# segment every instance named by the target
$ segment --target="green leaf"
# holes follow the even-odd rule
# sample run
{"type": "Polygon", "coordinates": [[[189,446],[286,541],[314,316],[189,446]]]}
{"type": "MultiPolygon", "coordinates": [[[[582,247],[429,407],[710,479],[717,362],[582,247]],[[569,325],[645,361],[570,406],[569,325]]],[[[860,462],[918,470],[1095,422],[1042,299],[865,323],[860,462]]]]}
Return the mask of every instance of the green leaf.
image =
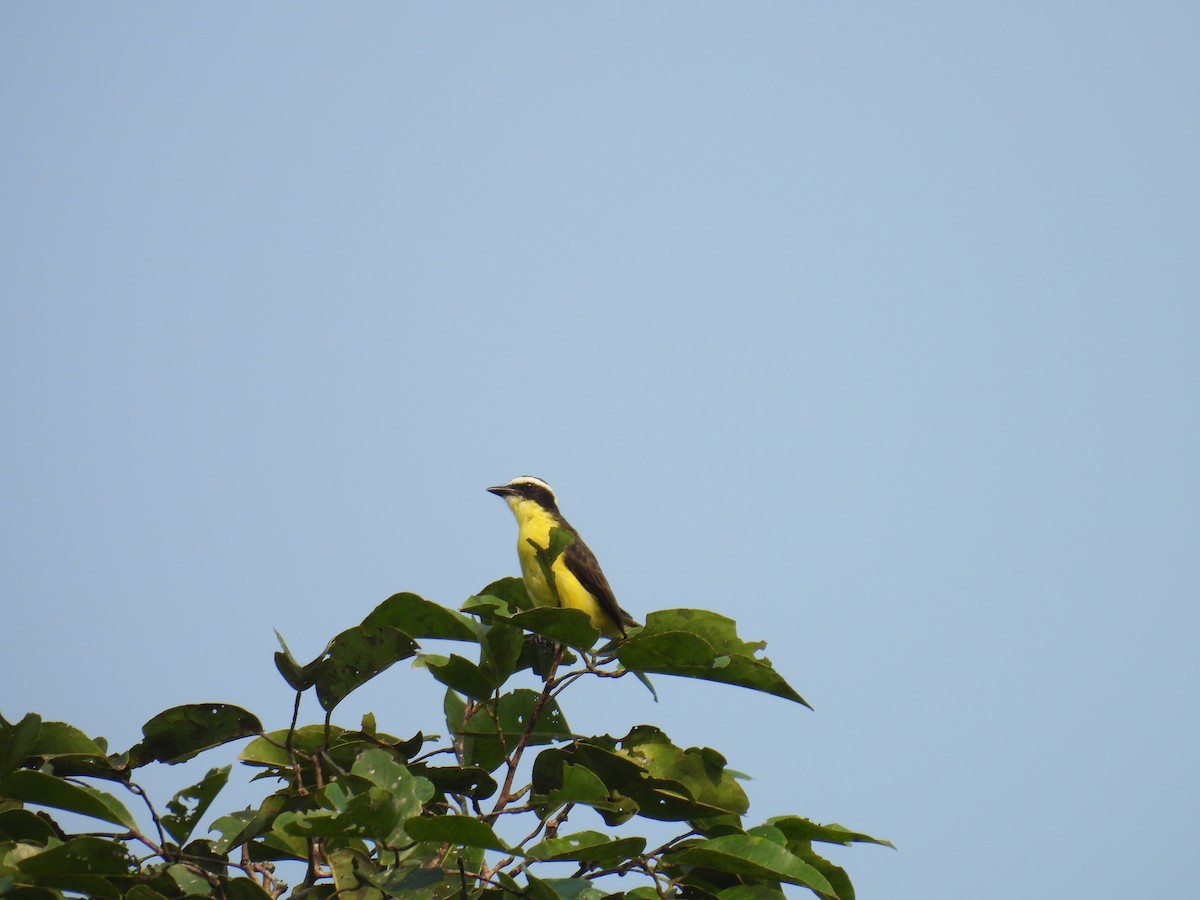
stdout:
{"type": "Polygon", "coordinates": [[[483,768],[471,766],[466,767],[450,766],[429,766],[422,763],[410,766],[413,773],[427,778],[433,785],[436,792],[470,797],[476,800],[483,800],[493,795],[498,787],[496,782],[483,768]]]}
{"type": "Polygon", "coordinates": [[[599,630],[592,626],[590,618],[581,610],[570,608],[540,607],[515,614],[511,620],[513,624],[527,631],[543,635],[561,643],[583,650],[588,650],[594,646],[600,635],[599,630]]]}
{"type": "Polygon", "coordinates": [[[138,884],[126,891],[123,896],[125,900],[168,900],[167,896],[144,884],[138,884]]]}
{"type": "Polygon", "coordinates": [[[494,688],[503,685],[514,672],[522,649],[524,637],[521,629],[504,622],[496,622],[487,628],[483,638],[480,666],[487,673],[494,688]]]}
{"type": "Polygon", "coordinates": [[[406,766],[399,763],[387,752],[380,748],[362,753],[352,767],[352,774],[365,778],[373,784],[391,793],[406,796],[419,807],[425,801],[431,798],[433,794],[432,785],[423,778],[414,777],[406,766]]]}
{"type": "Polygon", "coordinates": [[[314,685],[322,667],[323,657],[308,666],[303,666],[294,658],[281,633],[276,628],[275,633],[282,649],[275,652],[274,657],[276,667],[285,680],[294,690],[301,691],[307,690],[314,685]]]}
{"type": "Polygon", "coordinates": [[[257,717],[242,708],[228,704],[212,703],[177,706],[156,715],[143,726],[144,741],[129,750],[130,766],[137,767],[154,760],[174,764],[188,760],[205,750],[242,738],[262,733],[262,726],[257,717]]]}
{"type": "Polygon", "coordinates": [[[0,797],[69,811],[96,818],[130,829],[136,828],[135,821],[126,808],[114,797],[88,785],[72,783],[57,777],[33,770],[18,770],[0,781],[0,797]]]}
{"type": "Polygon", "coordinates": [[[189,868],[181,864],[176,864],[168,867],[166,872],[184,894],[189,896],[194,895],[203,896],[211,894],[211,888],[207,879],[189,868]]]}
{"type": "Polygon", "coordinates": [[[463,734],[465,725],[466,703],[462,697],[458,696],[452,689],[448,689],[445,694],[443,705],[447,730],[451,734],[463,734]]]}
{"type": "Polygon", "coordinates": [[[75,727],[62,722],[42,722],[34,745],[29,755],[49,759],[61,756],[77,756],[107,758],[106,749],[75,727]]]}
{"type": "Polygon", "coordinates": [[[224,900],[273,900],[273,896],[264,889],[259,883],[248,877],[229,878],[221,876],[220,881],[224,900]]]}
{"type": "MultiPolygon", "coordinates": [[[[292,768],[292,760],[287,751],[289,732],[286,728],[262,735],[248,743],[237,758],[251,766],[284,769],[292,768]]],[[[291,733],[291,747],[299,753],[311,756],[327,748],[326,738],[327,731],[325,726],[315,724],[300,727],[291,733]]],[[[329,746],[335,744],[347,734],[346,729],[331,724],[328,728],[329,746]]]]}
{"type": "MultiPolygon", "coordinates": [[[[717,897],[721,900],[787,900],[784,892],[772,886],[763,884],[740,885],[719,891],[717,897]]],[[[839,900],[853,900],[853,898],[847,898],[839,896],[839,900]]]]}
{"type": "Polygon", "coordinates": [[[532,900],[599,900],[608,895],[597,889],[593,881],[581,878],[538,879],[527,871],[525,872],[529,885],[527,896],[532,900]]]}
{"type": "Polygon", "coordinates": [[[429,868],[421,862],[383,870],[380,877],[371,879],[372,886],[382,891],[385,897],[402,897],[406,900],[438,900],[458,894],[457,872],[453,875],[455,882],[448,881],[446,872],[440,868],[429,868]]]}
{"type": "Polygon", "coordinates": [[[129,862],[125,854],[123,845],[107,839],[86,836],[74,838],[64,843],[27,857],[18,863],[17,867],[21,872],[39,877],[40,882],[45,876],[80,875],[103,876],[118,876],[129,874],[129,862]]]}
{"type": "Polygon", "coordinates": [[[370,881],[376,876],[376,868],[369,856],[363,852],[346,848],[332,851],[327,854],[337,890],[336,897],[340,900],[382,900],[383,893],[370,885],[370,881]]]}
{"type": "Polygon", "coordinates": [[[361,753],[350,773],[323,787],[315,796],[320,808],[286,813],[276,819],[275,830],[283,834],[310,837],[362,837],[386,846],[394,846],[411,842],[402,827],[405,820],[419,814],[425,802],[432,798],[434,790],[429,780],[413,775],[386,750],[377,748],[361,753]]]}
{"type": "Polygon", "coordinates": [[[214,846],[215,852],[227,854],[234,849],[270,831],[276,819],[301,799],[281,792],[267,796],[256,812],[245,811],[222,817],[215,822],[210,830],[216,830],[221,836],[214,846]]]}
{"type": "Polygon", "coordinates": [[[128,782],[130,775],[127,758],[123,755],[107,756],[107,744],[102,738],[92,739],[75,727],[62,722],[41,722],[34,745],[29,750],[25,763],[28,768],[36,766],[47,772],[62,777],[81,776],[128,782]]]}
{"type": "Polygon", "coordinates": [[[40,844],[46,846],[52,838],[60,837],[58,833],[45,817],[40,816],[29,810],[19,807],[0,810],[0,842],[8,841],[40,844]]]}
{"type": "Polygon", "coordinates": [[[458,612],[448,609],[412,593],[399,593],[390,597],[378,606],[363,621],[362,626],[390,626],[416,639],[440,639],[473,642],[479,642],[478,625],[470,619],[458,612]]]}
{"type": "Polygon", "coordinates": [[[425,664],[436,680],[461,693],[478,700],[488,700],[494,692],[496,685],[490,676],[473,663],[458,655],[452,655],[443,662],[438,662],[439,657],[425,656],[425,664]]]}
{"type": "Polygon", "coordinates": [[[781,881],[806,887],[823,894],[837,896],[833,887],[820,871],[777,844],[764,838],[750,835],[729,835],[700,842],[680,852],[669,854],[669,861],[673,864],[697,866],[746,877],[781,881]]]}
{"type": "Polygon", "coordinates": [[[835,889],[837,900],[855,900],[855,892],[849,876],[844,869],[815,853],[810,849],[800,851],[792,851],[822,873],[835,889]]]}
{"type": "MultiPolygon", "coordinates": [[[[538,706],[540,694],[536,691],[523,688],[504,694],[497,703],[493,700],[478,705],[476,712],[459,732],[470,735],[500,735],[510,747],[524,734],[538,706]]],[[[552,697],[546,699],[536,714],[536,719],[530,731],[527,743],[531,745],[544,744],[571,738],[571,733],[557,701],[552,697]]]]}
{"type": "Polygon", "coordinates": [[[41,717],[33,713],[28,713],[17,724],[10,724],[0,715],[0,778],[16,770],[32,753],[37,741],[41,725],[41,717]]]}
{"type": "Polygon", "coordinates": [[[417,651],[417,645],[409,635],[391,626],[371,625],[352,628],[342,632],[331,641],[326,651],[327,664],[322,670],[316,682],[317,695],[322,708],[329,712],[350,693],[398,661],[412,657],[417,651]]]}
{"type": "MultiPolygon", "coordinates": [[[[450,716],[465,714],[465,705],[459,713],[458,702],[447,696],[447,722],[452,734],[464,736],[464,761],[469,765],[478,766],[488,772],[494,771],[515,748],[534,712],[538,702],[539,693],[529,689],[520,689],[501,696],[498,704],[493,700],[478,704],[466,724],[455,725],[450,716]]],[[[544,703],[527,739],[527,745],[539,745],[567,739],[572,735],[557,701],[551,698],[544,703]]]]}
{"type": "Polygon", "coordinates": [[[548,547],[540,548],[533,540],[529,542],[540,551],[540,555],[544,554],[545,565],[549,569],[563,552],[577,540],[576,535],[568,529],[552,527],[549,533],[548,547]]]}
{"type": "Polygon", "coordinates": [[[583,801],[600,812],[609,825],[617,824],[634,811],[645,817],[663,821],[681,821],[703,819],[730,813],[735,811],[692,797],[684,783],[671,779],[654,777],[643,759],[628,751],[618,752],[611,738],[595,738],[586,740],[578,740],[566,746],[542,752],[535,761],[532,774],[533,801],[540,807],[558,802],[569,764],[581,765],[599,778],[608,789],[607,800],[603,803],[583,801]],[[610,816],[604,813],[610,808],[615,811],[610,816]]]}
{"type": "Polygon", "coordinates": [[[517,577],[509,577],[495,581],[467,600],[463,606],[463,611],[482,617],[485,622],[490,622],[499,617],[507,617],[516,612],[533,608],[533,604],[522,579],[517,577]]]}
{"type": "Polygon", "coordinates": [[[644,837],[631,837],[617,838],[594,831],[585,831],[545,840],[531,847],[527,853],[528,859],[542,861],[558,861],[571,860],[609,865],[638,856],[645,848],[647,841],[644,837]]]}
{"type": "Polygon", "coordinates": [[[721,754],[708,748],[691,748],[684,750],[671,743],[665,733],[652,726],[637,726],[621,742],[622,748],[646,760],[648,770],[655,777],[672,780],[684,785],[692,798],[738,815],[744,814],[749,807],[749,801],[744,791],[732,773],[726,769],[726,760],[721,754]]]}
{"type": "Polygon", "coordinates": [[[228,766],[211,769],[201,781],[176,793],[166,806],[169,812],[160,817],[164,828],[176,843],[182,846],[188,841],[200,819],[208,809],[216,795],[227,783],[232,767],[228,766]]]}
{"type": "Polygon", "coordinates": [[[891,842],[851,831],[835,823],[821,825],[805,818],[793,816],[772,818],[766,823],[780,830],[790,842],[807,841],[814,841],[847,845],[858,842],[878,844],[896,849],[891,842]]]}
{"type": "Polygon", "coordinates": [[[576,536],[568,529],[553,527],[549,530],[548,545],[544,547],[531,538],[527,538],[527,543],[534,548],[535,558],[542,573],[545,582],[554,597],[556,606],[562,606],[556,582],[556,576],[553,570],[553,564],[566,548],[576,540],[576,536]]]}
{"type": "Polygon", "coordinates": [[[738,638],[734,621],[718,614],[702,610],[673,609],[650,613],[645,628],[620,644],[617,651],[618,660],[628,669],[721,682],[771,694],[808,706],[807,702],[777,673],[767,658],[756,656],[766,642],[748,643],[738,638]]]}
{"type": "Polygon", "coordinates": [[[420,841],[429,841],[508,852],[512,852],[506,843],[501,840],[487,824],[471,816],[451,815],[442,815],[432,818],[414,817],[407,820],[405,830],[412,839],[420,841]]]}
{"type": "Polygon", "coordinates": [[[603,805],[607,808],[610,798],[610,791],[601,779],[593,772],[581,765],[564,763],[561,769],[561,785],[551,790],[546,797],[547,815],[543,818],[548,817],[548,811],[572,803],[594,806],[603,805]]]}
{"type": "Polygon", "coordinates": [[[521,653],[516,666],[516,671],[530,669],[544,682],[549,676],[556,657],[561,652],[558,663],[564,667],[569,667],[578,661],[578,657],[563,644],[545,639],[542,635],[534,633],[524,633],[521,653]]]}

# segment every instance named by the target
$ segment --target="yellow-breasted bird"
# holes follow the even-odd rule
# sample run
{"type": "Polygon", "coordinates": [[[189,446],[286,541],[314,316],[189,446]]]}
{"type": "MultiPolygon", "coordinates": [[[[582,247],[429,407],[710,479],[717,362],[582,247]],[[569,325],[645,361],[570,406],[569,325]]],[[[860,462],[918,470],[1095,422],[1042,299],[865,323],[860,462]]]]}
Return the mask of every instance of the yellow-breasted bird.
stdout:
{"type": "Polygon", "coordinates": [[[562,606],[582,610],[605,638],[625,638],[627,627],[637,627],[638,623],[618,605],[611,588],[594,555],[575,530],[559,512],[555,495],[548,483],[534,476],[520,476],[503,485],[486,488],[490,492],[504,498],[518,522],[518,554],[525,587],[536,606],[562,606]],[[549,548],[552,527],[569,532],[575,538],[551,564],[557,596],[547,581],[537,557],[538,549],[549,548]]]}

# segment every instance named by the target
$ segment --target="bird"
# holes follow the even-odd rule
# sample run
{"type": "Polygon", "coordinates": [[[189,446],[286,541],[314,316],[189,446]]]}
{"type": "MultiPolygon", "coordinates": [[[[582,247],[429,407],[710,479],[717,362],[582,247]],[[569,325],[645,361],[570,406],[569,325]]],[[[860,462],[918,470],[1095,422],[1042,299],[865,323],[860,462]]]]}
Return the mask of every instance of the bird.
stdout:
{"type": "Polygon", "coordinates": [[[489,492],[504,499],[518,522],[518,555],[525,587],[535,606],[562,606],[583,611],[603,636],[612,639],[626,638],[628,628],[640,626],[617,602],[610,586],[593,553],[559,511],[555,494],[548,483],[537,477],[525,475],[514,478],[506,484],[487,488],[489,492]],[[551,564],[554,586],[548,583],[538,558],[539,551],[549,547],[553,527],[568,532],[574,538],[551,564]]]}

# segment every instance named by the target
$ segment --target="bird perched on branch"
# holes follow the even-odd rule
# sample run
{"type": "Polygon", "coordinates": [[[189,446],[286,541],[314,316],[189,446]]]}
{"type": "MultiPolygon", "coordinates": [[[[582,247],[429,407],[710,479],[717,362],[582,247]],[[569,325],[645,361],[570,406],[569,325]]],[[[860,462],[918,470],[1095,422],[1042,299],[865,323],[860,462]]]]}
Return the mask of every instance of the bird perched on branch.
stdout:
{"type": "Polygon", "coordinates": [[[518,554],[525,586],[534,604],[538,606],[560,606],[582,610],[588,615],[593,625],[606,637],[614,639],[624,638],[628,627],[637,627],[638,623],[618,605],[611,588],[594,555],[559,511],[554,491],[544,480],[531,476],[520,476],[503,485],[486,488],[490,492],[504,498],[519,523],[518,554]],[[548,582],[537,554],[550,548],[551,531],[555,528],[568,532],[574,538],[552,562],[553,586],[548,582]]]}

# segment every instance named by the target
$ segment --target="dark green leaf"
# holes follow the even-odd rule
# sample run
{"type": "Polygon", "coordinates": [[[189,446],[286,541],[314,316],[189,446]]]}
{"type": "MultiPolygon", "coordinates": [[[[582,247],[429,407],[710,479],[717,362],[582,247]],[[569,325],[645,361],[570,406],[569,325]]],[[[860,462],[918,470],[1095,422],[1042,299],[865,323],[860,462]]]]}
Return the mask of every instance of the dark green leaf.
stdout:
{"type": "Polygon", "coordinates": [[[273,900],[272,895],[265,890],[259,883],[248,877],[231,878],[221,877],[220,882],[224,900],[273,900]]]}
{"type": "Polygon", "coordinates": [[[431,602],[413,593],[398,593],[384,601],[364,619],[362,626],[390,626],[416,639],[439,639],[474,642],[479,642],[478,625],[462,614],[431,602]]]}
{"type": "Polygon", "coordinates": [[[335,807],[282,813],[276,820],[273,827],[274,834],[306,838],[357,838],[368,839],[378,843],[388,843],[388,838],[402,822],[395,797],[378,788],[368,788],[349,797],[345,794],[339,782],[325,787],[314,796],[325,807],[335,807]]]}
{"type": "Polygon", "coordinates": [[[275,652],[274,658],[277,669],[286,681],[294,690],[302,691],[312,687],[315,682],[320,670],[320,666],[301,666],[295,659],[280,632],[276,629],[275,634],[283,650],[275,652]]]}
{"type": "Polygon", "coordinates": [[[637,726],[621,742],[622,748],[645,760],[648,769],[655,777],[672,780],[683,784],[692,798],[729,812],[740,815],[747,811],[749,804],[746,794],[731,772],[726,769],[726,760],[722,755],[708,748],[691,748],[684,750],[674,745],[661,730],[652,726],[637,726]]]}
{"type": "Polygon", "coordinates": [[[212,875],[218,875],[225,874],[228,866],[228,859],[215,851],[213,842],[206,839],[196,839],[187,843],[180,852],[181,858],[187,860],[188,864],[212,875]]]}
{"type": "Polygon", "coordinates": [[[195,828],[217,794],[227,783],[232,766],[225,767],[211,769],[201,781],[178,792],[167,804],[168,813],[161,816],[161,822],[164,828],[176,843],[180,845],[187,843],[195,828]]]}
{"type": "Polygon", "coordinates": [[[540,900],[544,897],[560,900],[600,900],[607,895],[598,889],[593,881],[581,878],[567,878],[537,879],[526,871],[530,887],[529,896],[532,900],[540,900]]]}
{"type": "Polygon", "coordinates": [[[41,717],[33,713],[28,713],[18,723],[10,724],[0,715],[0,778],[17,769],[30,756],[37,741],[41,725],[41,717]]]}
{"type": "Polygon", "coordinates": [[[750,835],[730,835],[700,842],[678,853],[670,853],[669,860],[675,864],[698,866],[745,877],[782,881],[807,887],[819,893],[836,896],[836,892],[821,872],[779,845],[767,839],[750,835]]]}
{"type": "Polygon", "coordinates": [[[421,841],[428,841],[509,852],[509,848],[486,823],[469,816],[442,815],[434,818],[412,817],[405,824],[405,829],[411,839],[421,841]]]}
{"type": "MultiPolygon", "coordinates": [[[[261,736],[249,742],[239,755],[239,759],[249,765],[284,769],[292,767],[292,760],[287,751],[289,733],[287,729],[281,729],[261,736]]],[[[296,729],[291,735],[291,747],[300,754],[312,755],[326,749],[327,729],[321,725],[308,725],[296,729]]],[[[331,724],[328,728],[329,745],[335,744],[347,734],[346,730],[331,724]]]]}
{"type": "Polygon", "coordinates": [[[849,876],[844,869],[815,853],[810,849],[802,851],[794,851],[797,855],[822,873],[835,889],[837,900],[855,900],[855,892],[849,876]]]}
{"type": "Polygon", "coordinates": [[[386,897],[402,897],[406,900],[436,900],[458,894],[457,873],[452,874],[456,883],[450,883],[447,879],[447,873],[440,868],[430,868],[419,862],[384,870],[379,876],[371,880],[372,885],[382,891],[386,897]]]}
{"type": "Polygon", "coordinates": [[[895,848],[889,841],[850,831],[836,824],[821,825],[804,818],[791,816],[769,819],[766,823],[778,829],[791,841],[814,841],[847,845],[857,842],[873,843],[895,848]]]}
{"type": "Polygon", "coordinates": [[[431,766],[421,764],[412,767],[413,773],[427,778],[438,792],[470,797],[480,801],[492,796],[498,788],[496,781],[481,767],[431,766]]]}
{"type": "Polygon", "coordinates": [[[129,750],[130,766],[137,767],[154,760],[174,764],[188,760],[203,751],[231,741],[261,733],[263,728],[257,717],[242,708],[225,703],[183,705],[167,710],[154,717],[143,726],[144,741],[129,750]]]}
{"type": "Polygon", "coordinates": [[[411,657],[417,652],[417,646],[411,637],[393,627],[371,625],[352,628],[342,632],[331,641],[325,653],[329,664],[323,668],[316,682],[318,699],[322,707],[328,712],[350,693],[398,661],[411,657]]]}
{"type": "Polygon", "coordinates": [[[480,666],[487,673],[494,688],[502,685],[514,672],[521,652],[524,636],[519,628],[504,622],[497,622],[488,627],[484,635],[480,666]]]}
{"type": "Polygon", "coordinates": [[[471,597],[464,603],[462,611],[481,616],[487,623],[498,617],[507,617],[519,611],[533,608],[533,604],[524,585],[523,578],[509,577],[491,583],[476,595],[471,597]]]}
{"type": "Polygon", "coordinates": [[[617,838],[594,831],[585,831],[545,840],[530,848],[527,855],[530,860],[553,861],[574,860],[609,865],[638,856],[645,848],[647,842],[645,837],[633,837],[617,838]]]}
{"type": "Polygon", "coordinates": [[[108,876],[128,874],[129,862],[125,855],[123,845],[113,841],[95,837],[76,837],[62,844],[27,857],[16,864],[21,872],[36,876],[75,875],[108,876]]]}
{"type": "Polygon", "coordinates": [[[561,781],[558,786],[550,790],[546,797],[547,809],[554,809],[570,803],[574,803],[594,806],[607,804],[610,799],[610,791],[600,778],[582,765],[564,763],[561,768],[561,781]]]}
{"type": "MultiPolygon", "coordinates": [[[[607,804],[618,803],[621,811],[628,811],[632,800],[634,810],[644,817],[665,821],[681,821],[703,819],[729,813],[734,811],[692,797],[684,784],[673,779],[654,777],[645,763],[628,752],[618,752],[608,746],[612,738],[581,741],[540,753],[533,766],[533,801],[540,806],[556,803],[567,772],[566,764],[578,764],[597,776],[608,789],[607,804]]],[[[605,803],[588,802],[612,825],[621,821],[621,815],[605,816],[605,803]]]]}
{"type": "MultiPolygon", "coordinates": [[[[716,895],[721,900],[786,900],[786,894],[773,886],[762,884],[754,885],[740,885],[722,890],[716,895]]],[[[853,898],[844,898],[839,896],[839,900],[853,900],[853,898]]]]}
{"type": "Polygon", "coordinates": [[[327,854],[335,883],[339,900],[382,900],[382,892],[370,886],[370,880],[376,876],[376,867],[371,859],[366,853],[346,848],[332,851],[327,854]]]}
{"type": "Polygon", "coordinates": [[[452,735],[462,734],[465,727],[466,701],[452,690],[448,689],[444,696],[443,706],[447,730],[452,735]]]}
{"type": "Polygon", "coordinates": [[[167,896],[155,890],[151,887],[145,884],[138,884],[126,891],[123,896],[125,900],[168,900],[167,896]]]}
{"type": "Polygon", "coordinates": [[[425,664],[436,680],[460,693],[481,701],[489,699],[494,692],[496,685],[491,677],[477,666],[459,655],[451,655],[448,659],[431,656],[425,656],[425,664]]]}
{"type": "Polygon", "coordinates": [[[520,893],[528,900],[561,900],[558,894],[548,885],[542,880],[537,878],[527,870],[525,871],[528,887],[520,893]]]}
{"type": "Polygon", "coordinates": [[[738,638],[733,620],[705,610],[674,609],[650,613],[644,629],[620,644],[617,654],[622,665],[633,670],[695,678],[730,684],[768,693],[805,705],[810,706],[775,670],[768,659],[756,656],[766,642],[748,643],[738,638]]]}
{"type": "Polygon", "coordinates": [[[211,889],[207,879],[189,868],[181,864],[176,864],[168,867],[166,871],[169,876],[183,893],[189,895],[198,895],[211,896],[211,889]]]}
{"type": "Polygon", "coordinates": [[[592,626],[590,618],[581,610],[569,608],[539,607],[513,615],[511,620],[513,624],[527,631],[543,635],[557,641],[578,649],[587,650],[594,646],[600,635],[598,629],[592,626]]]}
{"type": "Polygon", "coordinates": [[[128,811],[115,797],[87,785],[72,783],[51,775],[31,770],[18,770],[0,781],[0,797],[71,811],[99,819],[131,829],[136,827],[135,821],[128,811]]]}
{"type": "Polygon", "coordinates": [[[540,634],[526,633],[523,638],[522,650],[516,666],[516,670],[531,669],[543,682],[548,678],[557,654],[561,651],[560,665],[569,667],[577,661],[578,657],[563,645],[547,639],[540,634]]]}
{"type": "MultiPolygon", "coordinates": [[[[453,734],[464,736],[464,759],[467,764],[478,766],[489,772],[495,770],[515,747],[524,733],[538,703],[539,693],[529,689],[520,689],[501,696],[499,703],[492,700],[477,705],[466,724],[455,726],[450,720],[450,715],[457,710],[451,698],[447,696],[448,724],[453,734]]],[[[569,738],[570,732],[557,701],[550,697],[543,705],[529,734],[527,745],[539,745],[569,738]]]]}
{"type": "Polygon", "coordinates": [[[407,767],[397,762],[387,751],[376,749],[362,753],[352,767],[352,774],[363,778],[376,786],[400,797],[411,807],[420,808],[422,804],[433,797],[433,786],[426,778],[412,775],[407,767]]]}
{"type": "Polygon", "coordinates": [[[402,827],[405,820],[420,813],[424,803],[433,797],[434,788],[427,779],[413,775],[386,750],[375,748],[362,753],[356,761],[350,773],[325,786],[316,796],[320,809],[299,811],[282,815],[276,820],[276,830],[285,834],[309,837],[363,837],[384,845],[392,846],[410,842],[402,827]]]}
{"type": "Polygon", "coordinates": [[[7,841],[33,843],[46,845],[50,839],[58,836],[54,828],[46,819],[29,810],[22,808],[11,808],[0,811],[0,842],[7,841]]]}
{"type": "Polygon", "coordinates": [[[211,830],[216,830],[221,833],[221,839],[215,843],[215,848],[218,853],[227,853],[247,842],[254,839],[271,830],[276,819],[295,804],[298,799],[283,793],[276,793],[265,798],[257,811],[252,814],[248,812],[238,813],[218,819],[211,830]]]}
{"type": "Polygon", "coordinates": [[[95,757],[106,759],[106,748],[87,736],[77,728],[62,722],[42,722],[34,745],[29,755],[49,759],[62,756],[76,756],[95,757]]]}
{"type": "Polygon", "coordinates": [[[497,704],[494,700],[480,705],[462,730],[468,735],[501,735],[507,746],[511,746],[529,729],[528,744],[535,745],[568,739],[571,734],[557,701],[553,698],[546,698],[538,709],[540,693],[529,689],[518,689],[502,696],[497,704]],[[536,716],[534,723],[531,728],[529,723],[536,716]]]}

